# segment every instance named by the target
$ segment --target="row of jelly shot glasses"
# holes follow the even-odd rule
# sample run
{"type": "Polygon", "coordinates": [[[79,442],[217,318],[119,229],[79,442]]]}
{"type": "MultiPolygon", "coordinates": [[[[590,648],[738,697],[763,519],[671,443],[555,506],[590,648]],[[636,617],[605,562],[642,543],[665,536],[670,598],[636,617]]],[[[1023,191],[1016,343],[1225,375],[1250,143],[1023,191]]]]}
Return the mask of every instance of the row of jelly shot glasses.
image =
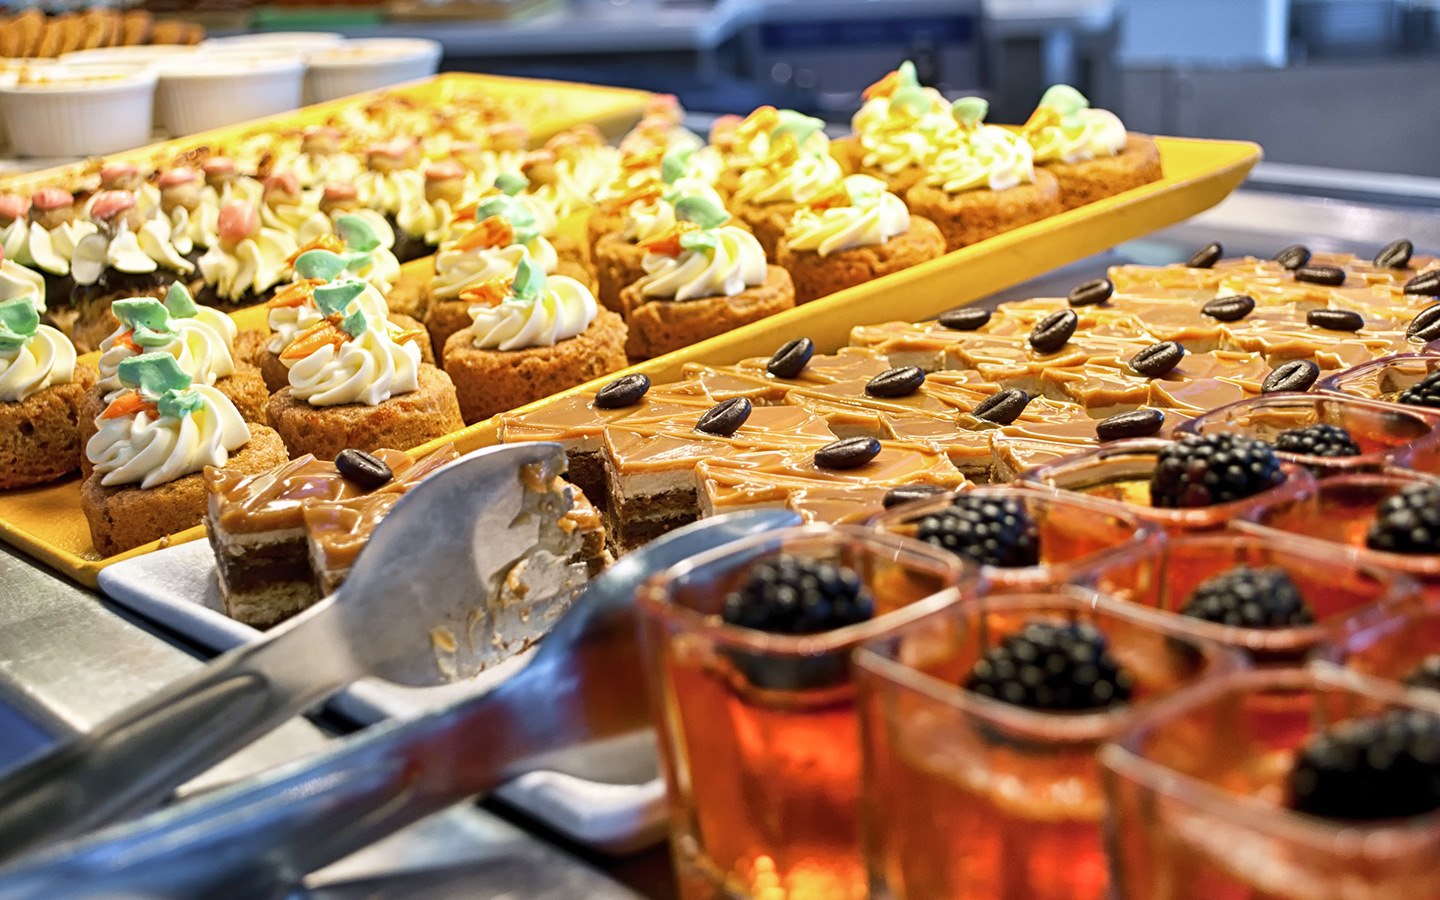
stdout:
{"type": "MultiPolygon", "coordinates": [[[[1383,555],[1314,539],[1326,487],[1360,480],[1384,494],[1424,476],[1384,472],[1315,480],[1303,467],[1288,463],[1282,484],[1242,501],[1205,509],[1165,510],[1057,489],[1043,477],[1019,487],[982,489],[898,507],[867,527],[807,527],[728,546],[655,578],[642,593],[659,735],[666,764],[678,874],[685,896],[1138,898],[1285,897],[1290,885],[1363,884],[1376,895],[1419,896],[1440,893],[1440,877],[1423,860],[1440,847],[1440,824],[1404,821],[1360,829],[1287,808],[1284,784],[1307,741],[1330,725],[1392,709],[1440,709],[1439,701],[1402,686],[1440,646],[1440,595],[1427,604],[1421,581],[1403,569],[1440,565],[1433,556],[1387,565],[1383,555]],[[1241,568],[1282,577],[1304,606],[1288,623],[1247,627],[1245,617],[1180,615],[1198,593],[1241,568]],[[943,549],[944,518],[961,497],[983,527],[1012,527],[1018,509],[1031,530],[1030,557],[1014,565],[974,565],[943,549]],[[739,597],[795,601],[797,559],[829,568],[807,572],[821,610],[842,615],[835,630],[776,634],[738,624],[729,613],[739,597]],[[854,605],[843,589],[860,585],[874,615],[844,619],[854,605]]],[[[1157,451],[1142,441],[1124,455],[1125,477],[1145,478],[1157,451]]]]}

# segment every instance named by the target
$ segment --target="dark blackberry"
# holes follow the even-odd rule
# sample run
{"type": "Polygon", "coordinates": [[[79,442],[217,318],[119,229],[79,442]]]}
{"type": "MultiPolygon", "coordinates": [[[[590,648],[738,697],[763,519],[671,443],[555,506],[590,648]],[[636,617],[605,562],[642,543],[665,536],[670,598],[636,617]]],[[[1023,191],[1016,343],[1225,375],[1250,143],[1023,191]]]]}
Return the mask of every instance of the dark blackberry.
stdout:
{"type": "Polygon", "coordinates": [[[1404,680],[1405,686],[1435,691],[1440,691],[1440,653],[1428,655],[1404,680]]]}
{"type": "Polygon", "coordinates": [[[721,618],[728,624],[776,634],[811,634],[837,629],[870,619],[874,612],[873,599],[857,574],[850,569],[830,563],[786,554],[782,554],[753,566],[744,584],[726,598],[721,618]]]}
{"type": "Polygon", "coordinates": [[[1370,821],[1417,816],[1440,809],[1440,716],[1419,711],[1393,710],[1377,716],[1340,722],[1311,737],[1297,755],[1289,775],[1290,806],[1297,811],[1319,817],[1351,821],[1370,821]]]}
{"type": "Polygon", "coordinates": [[[1182,438],[1167,445],[1160,451],[1150,482],[1151,502],[1155,507],[1178,508],[1200,507],[1225,503],[1252,496],[1282,483],[1285,476],[1270,444],[1229,433],[1215,433],[1182,438]]]}
{"type": "Polygon", "coordinates": [[[1274,446],[1276,450],[1296,454],[1331,458],[1357,456],[1361,454],[1361,449],[1346,428],[1330,424],[1319,423],[1284,431],[1277,436],[1274,446]]]}
{"type": "Polygon", "coordinates": [[[1314,624],[1313,612],[1286,571],[1278,567],[1252,568],[1242,565],[1206,580],[1195,588],[1180,610],[1180,614],[1220,624],[1248,628],[1279,628],[1314,624]]]}
{"type": "Polygon", "coordinates": [[[961,494],[947,508],[927,515],[918,522],[916,537],[980,564],[1007,567],[1033,566],[1039,564],[1039,539],[1038,530],[1023,502],[1015,498],[999,498],[961,494]]]}
{"type": "Polygon", "coordinates": [[[1109,651],[1105,636],[1090,624],[1034,620],[989,649],[973,666],[964,685],[968,690],[999,701],[1036,710],[1093,711],[1127,703],[1133,688],[1133,680],[1109,651]]]}
{"type": "Polygon", "coordinates": [[[1378,504],[1375,517],[1367,532],[1367,545],[1372,549],[1388,552],[1412,554],[1440,554],[1440,484],[1418,483],[1406,487],[1378,504]]]}
{"type": "Polygon", "coordinates": [[[1435,408],[1440,408],[1440,369],[1416,384],[1400,392],[1398,399],[1399,403],[1435,408]]]}

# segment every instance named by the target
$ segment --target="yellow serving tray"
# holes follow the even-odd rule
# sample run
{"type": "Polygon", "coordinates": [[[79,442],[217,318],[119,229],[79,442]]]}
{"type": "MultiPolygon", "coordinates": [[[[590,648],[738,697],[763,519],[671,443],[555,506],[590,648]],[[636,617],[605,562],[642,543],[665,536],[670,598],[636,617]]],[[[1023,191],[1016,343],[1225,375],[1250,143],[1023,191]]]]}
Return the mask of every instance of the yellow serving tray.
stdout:
{"type": "MultiPolygon", "coordinates": [[[[831,352],[847,343],[852,326],[898,320],[920,320],[988,295],[1045,272],[1173,224],[1212,207],[1236,189],[1262,154],[1253,143],[1157,137],[1165,176],[1162,180],[1015,230],[895,274],[841,292],[625,370],[647,374],[657,383],[679,379],[686,362],[725,364],[750,356],[769,356],[782,342],[801,336],[812,338],[820,352],[831,352]]],[[[61,483],[26,490],[0,492],[0,539],[88,586],[94,587],[99,571],[110,564],[170,545],[204,537],[201,526],[110,558],[97,557],[79,503],[79,480],[73,477],[61,483]]],[[[491,418],[418,449],[421,453],[449,441],[465,452],[497,442],[497,421],[491,418]]],[[[263,306],[234,314],[242,330],[263,325],[263,306]]],[[[612,375],[523,407],[532,410],[612,379],[612,375]]]]}
{"type": "Polygon", "coordinates": [[[533,141],[542,141],[561,131],[583,123],[593,124],[609,137],[620,136],[639,120],[652,94],[644,91],[567,82],[464,73],[447,73],[397,86],[389,87],[111,155],[58,167],[0,178],[0,191],[30,193],[44,186],[68,187],[97,172],[104,162],[131,162],[145,170],[166,166],[179,155],[208,148],[224,153],[256,133],[296,129],[323,123],[341,111],[386,95],[405,96],[424,106],[442,107],[458,96],[481,93],[514,103],[518,120],[528,123],[533,141]]]}

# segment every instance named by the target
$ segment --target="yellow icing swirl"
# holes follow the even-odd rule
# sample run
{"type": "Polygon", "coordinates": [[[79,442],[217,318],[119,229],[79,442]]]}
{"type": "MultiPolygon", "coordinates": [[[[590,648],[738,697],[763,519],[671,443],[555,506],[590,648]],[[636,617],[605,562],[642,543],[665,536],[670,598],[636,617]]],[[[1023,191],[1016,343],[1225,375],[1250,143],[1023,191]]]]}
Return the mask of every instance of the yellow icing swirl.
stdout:
{"type": "Polygon", "coordinates": [[[19,402],[51,386],[69,383],[73,378],[77,352],[69,339],[56,329],[46,325],[39,325],[34,335],[22,345],[12,350],[0,350],[0,402],[19,402]]]}
{"type": "Polygon", "coordinates": [[[5,259],[0,265],[0,301],[10,300],[19,297],[25,296],[29,297],[37,312],[43,313],[46,308],[46,292],[44,278],[38,273],[9,259],[5,259]]]}
{"type": "Polygon", "coordinates": [[[835,186],[844,177],[839,165],[831,156],[802,153],[796,160],[766,167],[752,168],[742,174],[735,196],[736,200],[760,205],[781,202],[806,203],[835,186]]]}
{"type": "Polygon", "coordinates": [[[951,194],[977,189],[1004,190],[1034,181],[1034,162],[1030,145],[1020,136],[997,126],[983,125],[973,130],[959,133],[956,141],[943,148],[930,163],[930,172],[925,181],[951,194]]]}
{"type": "Polygon", "coordinates": [[[685,301],[718,296],[734,296],[749,288],[764,284],[767,277],[767,265],[764,251],[752,234],[733,226],[723,226],[716,229],[714,246],[686,249],[677,257],[653,253],[647,254],[641,262],[646,274],[635,283],[644,296],[659,299],[685,301]]]}
{"type": "Polygon", "coordinates": [[[134,415],[99,420],[97,433],[87,443],[86,454],[104,486],[111,486],[139,483],[141,489],[149,489],[202,470],[206,466],[224,467],[231,453],[245,445],[250,437],[249,429],[234,404],[214,387],[197,384],[190,388],[204,401],[200,408],[180,417],[154,416],[144,410],[134,415]]]}
{"type": "Polygon", "coordinates": [[[817,210],[807,206],[796,213],[787,229],[786,242],[791,249],[815,252],[824,257],[836,252],[862,247],[878,245],[909,230],[910,220],[908,209],[900,198],[886,190],[883,182],[868,176],[854,175],[844,179],[844,186],[850,200],[849,205],[817,210]]]}
{"type": "Polygon", "coordinates": [[[544,289],[531,299],[510,296],[495,306],[475,305],[469,311],[473,319],[471,330],[474,345],[479,348],[506,351],[535,347],[547,347],[583,333],[597,317],[597,304],[589,289],[574,279],[564,276],[552,276],[547,279],[544,289]]]}
{"type": "Polygon", "coordinates": [[[1072,163],[1118,155],[1129,138],[1123,122],[1112,112],[1090,108],[1088,100],[1078,91],[1066,85],[1056,85],[1047,90],[1034,114],[1024,127],[1023,134],[1033,148],[1035,161],[1042,163],[1057,162],[1072,163]]]}
{"type": "Polygon", "coordinates": [[[400,344],[393,338],[385,321],[367,317],[367,329],[337,347],[328,345],[290,364],[289,379],[292,394],[316,407],[350,404],[377,405],[392,397],[418,390],[419,348],[412,340],[400,344]]]}

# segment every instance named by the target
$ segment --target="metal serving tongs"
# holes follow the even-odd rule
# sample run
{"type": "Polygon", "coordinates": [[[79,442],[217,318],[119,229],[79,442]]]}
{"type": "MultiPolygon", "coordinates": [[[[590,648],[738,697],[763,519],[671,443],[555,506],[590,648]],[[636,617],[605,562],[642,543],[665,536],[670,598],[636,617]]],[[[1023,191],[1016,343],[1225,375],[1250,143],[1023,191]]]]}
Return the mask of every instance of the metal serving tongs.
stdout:
{"type": "Polygon", "coordinates": [[[794,512],[758,510],[709,519],[671,533],[622,559],[593,582],[557,622],[524,667],[491,692],[414,719],[379,724],[339,742],[337,749],[33,856],[0,872],[0,898],[113,897],[223,898],[280,896],[306,875],[414,821],[525,772],[546,769],[590,778],[612,765],[616,753],[653,752],[634,606],[635,591],[649,575],[718,545],[799,522],[794,512]]]}
{"type": "Polygon", "coordinates": [[[570,502],[554,486],[554,475],[564,469],[564,454],[556,443],[502,445],[463,458],[438,471],[400,499],[377,529],[340,591],[255,643],[224,654],[201,669],[0,780],[0,859],[160,806],[176,787],[356,680],[373,675],[404,685],[427,686],[472,674],[518,645],[535,639],[579,588],[564,561],[578,541],[558,525],[570,502]],[[527,602],[495,602],[494,597],[512,598],[518,587],[529,594],[527,602]],[[483,642],[468,639],[477,625],[485,632],[483,642]],[[505,637],[505,645],[491,644],[492,633],[505,637]]]}

